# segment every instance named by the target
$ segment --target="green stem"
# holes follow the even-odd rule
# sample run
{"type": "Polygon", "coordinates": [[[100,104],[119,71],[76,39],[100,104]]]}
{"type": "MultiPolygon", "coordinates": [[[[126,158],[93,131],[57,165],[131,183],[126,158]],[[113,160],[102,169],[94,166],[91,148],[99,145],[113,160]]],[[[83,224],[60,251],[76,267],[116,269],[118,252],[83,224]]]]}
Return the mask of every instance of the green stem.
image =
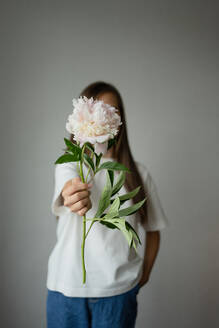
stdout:
{"type": "MultiPolygon", "coordinates": [[[[87,237],[87,236],[91,228],[95,221],[93,221],[90,225],[90,226],[85,236],[86,239],[87,237]]],[[[86,177],[85,182],[87,182],[88,175],[90,171],[91,168],[89,166],[88,172],[86,177]]],[[[91,156],[91,160],[93,158],[94,154],[94,152],[92,152],[91,156]]]]}
{"type": "Polygon", "coordinates": [[[86,215],[84,215],[83,218],[83,237],[81,247],[82,263],[83,279],[83,285],[86,281],[86,270],[85,266],[84,253],[85,244],[86,232],[86,215]]]}
{"type": "MultiPolygon", "coordinates": [[[[83,237],[81,247],[82,263],[83,279],[83,283],[87,282],[86,281],[86,273],[84,256],[85,240],[92,226],[95,221],[94,219],[90,226],[86,234],[86,213],[83,217],[83,237]]],[[[85,179],[84,180],[83,170],[82,165],[83,167],[83,159],[84,161],[83,155],[86,147],[85,144],[82,148],[81,158],[80,163],[80,174],[82,182],[85,183],[87,182],[87,180],[90,170],[90,166],[89,168],[85,179]]],[[[93,158],[94,152],[92,152],[91,158],[93,158]]],[[[95,173],[94,174],[95,176],[95,173]]]]}
{"type": "MultiPolygon", "coordinates": [[[[87,182],[87,180],[91,167],[90,169],[90,165],[89,167],[86,178],[85,177],[85,182],[87,182]]],[[[91,160],[93,158],[94,152],[92,152],[91,156],[91,160]]]]}
{"type": "MultiPolygon", "coordinates": [[[[83,279],[83,285],[86,281],[86,271],[85,267],[84,252],[85,245],[86,227],[86,213],[83,217],[83,234],[81,248],[82,263],[83,279]]],[[[81,179],[83,183],[85,182],[83,172],[83,167],[82,169],[83,163],[83,156],[85,148],[83,145],[82,150],[82,151],[80,163],[80,173],[81,179]]]]}
{"type": "Polygon", "coordinates": [[[80,174],[79,161],[78,162],[77,160],[77,169],[79,176],[80,174]]]}
{"type": "Polygon", "coordinates": [[[88,221],[98,221],[99,220],[100,221],[105,219],[103,218],[94,218],[90,219],[85,219],[88,221]]]}
{"type": "Polygon", "coordinates": [[[85,236],[86,239],[87,237],[87,236],[92,226],[96,220],[92,219],[87,219],[87,221],[93,220],[92,221],[92,223],[91,223],[89,228],[85,236]]]}

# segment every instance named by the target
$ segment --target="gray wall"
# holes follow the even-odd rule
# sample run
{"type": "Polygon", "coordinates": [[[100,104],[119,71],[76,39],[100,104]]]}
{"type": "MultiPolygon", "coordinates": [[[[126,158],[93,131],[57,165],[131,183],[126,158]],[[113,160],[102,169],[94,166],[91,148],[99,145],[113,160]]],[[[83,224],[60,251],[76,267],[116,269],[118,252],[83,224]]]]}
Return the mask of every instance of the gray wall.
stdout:
{"type": "Polygon", "coordinates": [[[122,94],[126,108],[130,144],[135,158],[147,165],[156,181],[160,197],[171,226],[161,233],[161,248],[149,282],[140,292],[137,327],[197,328],[216,327],[219,322],[217,313],[219,305],[218,290],[219,265],[218,260],[219,238],[218,206],[219,178],[218,170],[219,164],[218,133],[219,118],[218,105],[218,3],[211,1],[91,1],[52,1],[1,1],[0,19],[1,47],[1,173],[2,197],[1,244],[3,271],[1,291],[2,327],[28,327],[37,328],[46,326],[45,312],[47,261],[55,242],[56,221],[49,209],[53,191],[54,162],[64,147],[65,125],[68,114],[73,110],[71,101],[88,83],[101,79],[114,83],[122,94]]]}

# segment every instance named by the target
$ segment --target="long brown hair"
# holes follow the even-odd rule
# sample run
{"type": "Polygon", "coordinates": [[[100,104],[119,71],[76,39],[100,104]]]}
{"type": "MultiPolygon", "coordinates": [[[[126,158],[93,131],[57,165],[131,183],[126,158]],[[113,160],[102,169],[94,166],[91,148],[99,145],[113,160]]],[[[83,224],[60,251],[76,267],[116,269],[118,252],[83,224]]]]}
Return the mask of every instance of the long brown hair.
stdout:
{"type": "MultiPolygon", "coordinates": [[[[88,98],[92,97],[97,100],[99,96],[105,93],[112,93],[116,96],[118,107],[121,117],[122,124],[119,129],[119,132],[116,137],[116,141],[113,146],[113,158],[120,163],[124,164],[128,168],[130,169],[131,173],[127,173],[124,186],[129,191],[134,190],[137,186],[141,186],[140,190],[132,199],[134,204],[142,200],[147,196],[142,179],[137,166],[133,158],[130,148],[128,140],[127,129],[124,106],[121,95],[117,88],[113,85],[109,83],[102,81],[98,81],[88,85],[87,87],[83,89],[79,96],[85,96],[88,98]]],[[[147,198],[146,200],[137,213],[140,215],[140,221],[143,226],[146,223],[147,219],[147,205],[146,207],[147,198]]],[[[70,134],[70,139],[73,143],[77,143],[73,139],[74,135],[70,134]]]]}

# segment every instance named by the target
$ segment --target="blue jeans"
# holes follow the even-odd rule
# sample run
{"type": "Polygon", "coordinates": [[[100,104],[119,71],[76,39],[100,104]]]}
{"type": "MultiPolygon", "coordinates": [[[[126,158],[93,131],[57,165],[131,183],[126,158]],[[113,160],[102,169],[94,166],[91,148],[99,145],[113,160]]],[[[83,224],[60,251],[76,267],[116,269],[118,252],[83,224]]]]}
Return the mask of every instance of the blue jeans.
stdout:
{"type": "Polygon", "coordinates": [[[136,286],[127,292],[118,295],[106,297],[68,297],[57,291],[48,290],[46,305],[47,307],[47,328],[134,328],[137,315],[137,310],[138,306],[137,301],[137,297],[140,287],[139,282],[136,286]]]}

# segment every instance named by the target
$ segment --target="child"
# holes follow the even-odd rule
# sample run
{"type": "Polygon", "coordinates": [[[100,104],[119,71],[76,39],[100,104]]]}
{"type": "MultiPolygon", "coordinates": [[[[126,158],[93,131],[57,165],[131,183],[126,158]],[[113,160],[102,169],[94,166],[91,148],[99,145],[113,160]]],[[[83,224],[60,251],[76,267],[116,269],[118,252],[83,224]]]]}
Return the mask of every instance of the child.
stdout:
{"type": "MultiPolygon", "coordinates": [[[[120,93],[113,85],[101,81],[93,83],[83,90],[81,96],[92,97],[101,100],[117,108],[121,117],[122,124],[116,137],[116,142],[101,159],[101,161],[118,161],[130,169],[131,173],[127,173],[125,184],[119,191],[119,196],[126,193],[141,185],[139,192],[133,199],[134,203],[146,198],[145,204],[135,213],[126,217],[126,219],[138,233],[140,224],[145,230],[146,238],[144,260],[136,253],[133,247],[130,249],[124,235],[117,229],[110,229],[95,221],[86,239],[85,249],[86,284],[82,282],[81,246],[82,236],[82,216],[86,213],[86,218],[93,218],[97,210],[99,198],[106,182],[106,170],[100,170],[94,177],[91,184],[82,183],[77,172],[76,162],[63,163],[55,165],[55,188],[51,208],[53,214],[58,217],[57,232],[57,242],[49,258],[48,266],[47,285],[48,290],[47,301],[47,328],[89,327],[98,328],[131,328],[135,327],[137,312],[137,295],[140,288],[147,283],[159,248],[160,230],[167,226],[168,222],[158,196],[155,184],[150,173],[144,164],[134,161],[128,142],[124,108],[120,93]]],[[[120,208],[131,206],[133,203],[131,199],[122,204],[120,208]]],[[[84,176],[86,177],[88,168],[84,167],[84,176]]],[[[115,182],[119,172],[114,171],[115,182]]],[[[91,221],[87,221],[87,231],[91,221]]],[[[73,142],[73,134],[69,139],[73,142]]]]}

